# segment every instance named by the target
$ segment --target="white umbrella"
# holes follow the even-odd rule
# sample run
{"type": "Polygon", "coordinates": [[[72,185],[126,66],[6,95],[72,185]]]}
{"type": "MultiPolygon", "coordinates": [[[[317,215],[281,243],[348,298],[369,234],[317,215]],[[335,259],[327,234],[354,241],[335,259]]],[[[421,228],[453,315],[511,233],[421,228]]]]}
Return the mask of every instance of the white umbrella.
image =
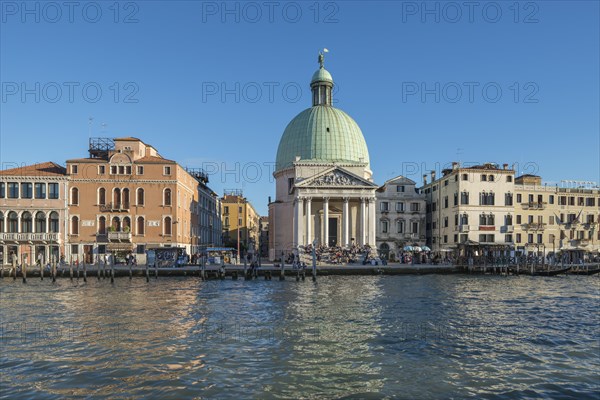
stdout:
{"type": "Polygon", "coordinates": [[[416,247],[413,247],[413,250],[416,252],[421,252],[422,250],[422,248],[418,246],[414,246],[416,247]]]}

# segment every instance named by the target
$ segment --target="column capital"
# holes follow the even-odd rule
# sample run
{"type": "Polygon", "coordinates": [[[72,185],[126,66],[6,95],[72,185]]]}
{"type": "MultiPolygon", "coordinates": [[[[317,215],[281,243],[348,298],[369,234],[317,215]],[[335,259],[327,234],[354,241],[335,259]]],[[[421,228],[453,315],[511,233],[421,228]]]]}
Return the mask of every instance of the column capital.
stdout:
{"type": "Polygon", "coordinates": [[[344,196],[346,197],[343,197],[343,201],[344,203],[348,203],[350,199],[348,196],[344,196]]]}
{"type": "Polygon", "coordinates": [[[324,196],[323,199],[324,202],[329,202],[330,198],[329,196],[324,196]]]}
{"type": "Polygon", "coordinates": [[[367,199],[366,197],[361,197],[360,199],[362,204],[366,203],[367,199]]]}
{"type": "Polygon", "coordinates": [[[312,198],[313,200],[312,196],[305,196],[305,198],[304,198],[307,203],[308,203],[312,202],[312,198]]]}

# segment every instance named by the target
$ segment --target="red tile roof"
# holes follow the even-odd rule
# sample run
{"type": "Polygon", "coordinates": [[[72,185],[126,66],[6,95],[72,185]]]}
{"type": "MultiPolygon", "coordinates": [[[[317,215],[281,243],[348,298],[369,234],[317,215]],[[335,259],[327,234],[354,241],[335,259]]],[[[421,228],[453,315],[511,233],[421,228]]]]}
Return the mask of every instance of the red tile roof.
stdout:
{"type": "Polygon", "coordinates": [[[23,166],[15,168],[0,170],[0,176],[66,176],[66,169],[63,167],[53,162],[45,162],[43,163],[34,164],[27,166],[23,166]]]}

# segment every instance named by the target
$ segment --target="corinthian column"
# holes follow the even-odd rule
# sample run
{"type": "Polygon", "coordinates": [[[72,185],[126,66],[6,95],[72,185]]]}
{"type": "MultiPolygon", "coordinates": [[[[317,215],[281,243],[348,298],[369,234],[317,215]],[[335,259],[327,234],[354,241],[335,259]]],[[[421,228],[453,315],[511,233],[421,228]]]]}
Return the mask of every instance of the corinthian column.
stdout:
{"type": "Polygon", "coordinates": [[[346,197],[343,200],[343,205],[342,216],[343,220],[342,224],[343,224],[342,228],[343,232],[342,239],[342,245],[344,246],[348,246],[349,244],[349,199],[350,198],[346,197]]]}
{"type": "Polygon", "coordinates": [[[329,244],[329,198],[324,196],[323,201],[323,210],[324,222],[323,243],[326,246],[330,245],[329,244]]]}
{"type": "Polygon", "coordinates": [[[309,197],[306,200],[306,223],[305,230],[306,234],[305,239],[305,244],[308,245],[312,243],[312,229],[311,225],[312,221],[312,216],[311,207],[312,199],[313,198],[309,197]]]}

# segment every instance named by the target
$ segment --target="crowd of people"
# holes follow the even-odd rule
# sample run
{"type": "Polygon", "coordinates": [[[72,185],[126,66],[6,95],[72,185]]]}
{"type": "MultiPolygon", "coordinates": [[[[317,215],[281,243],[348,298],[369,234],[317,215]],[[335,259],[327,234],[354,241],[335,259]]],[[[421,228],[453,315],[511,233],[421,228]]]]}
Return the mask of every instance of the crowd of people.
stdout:
{"type": "MultiPolygon", "coordinates": [[[[322,245],[315,246],[314,250],[317,262],[322,262],[332,264],[351,264],[361,262],[365,264],[374,260],[378,259],[377,252],[368,245],[362,246],[354,244],[348,247],[334,246],[330,247],[322,245]]],[[[305,246],[300,246],[299,251],[300,258],[307,255],[312,258],[313,248],[312,244],[305,246]]],[[[292,253],[292,259],[294,256],[292,253]]]]}

